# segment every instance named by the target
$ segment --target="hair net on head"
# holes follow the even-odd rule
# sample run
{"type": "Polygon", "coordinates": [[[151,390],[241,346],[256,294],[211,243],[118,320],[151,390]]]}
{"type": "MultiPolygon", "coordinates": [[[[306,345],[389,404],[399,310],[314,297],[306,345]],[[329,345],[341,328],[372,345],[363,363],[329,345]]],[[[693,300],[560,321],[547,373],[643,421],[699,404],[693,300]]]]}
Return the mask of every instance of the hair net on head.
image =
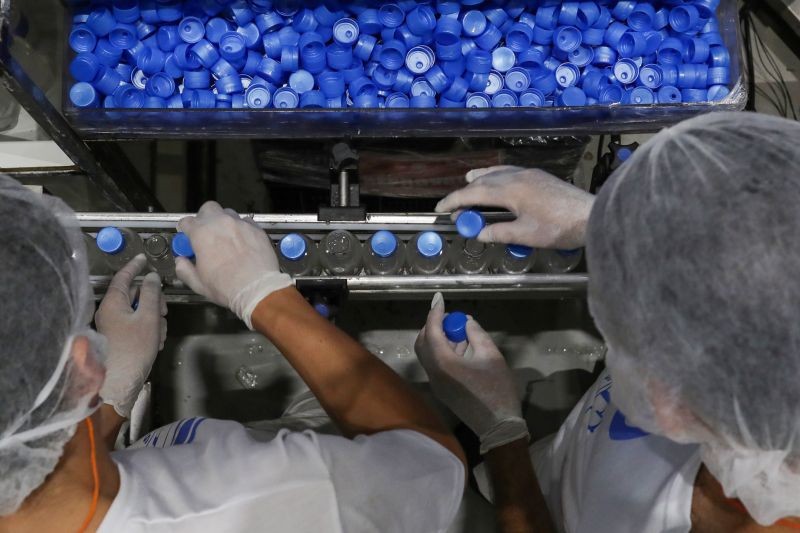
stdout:
{"type": "Polygon", "coordinates": [[[102,364],[103,338],[88,329],[94,307],[90,290],[85,246],[73,212],[58,199],[36,195],[8,177],[0,176],[0,300],[3,310],[0,316],[0,516],[14,513],[30,493],[40,485],[56,466],[65,444],[73,436],[77,423],[91,414],[96,407],[89,406],[95,394],[86,392],[81,375],[74,371],[71,355],[73,340],[80,335],[89,337],[92,355],[102,364]]]}
{"type": "Polygon", "coordinates": [[[631,421],[642,428],[680,442],[699,442],[704,463],[721,483],[729,497],[739,497],[755,520],[766,526],[783,517],[800,515],[800,284],[797,280],[800,262],[800,123],[751,113],[714,113],[686,121],[655,136],[615,173],[598,196],[590,220],[587,240],[591,310],[609,346],[608,364],[614,384],[613,399],[631,421]]]}

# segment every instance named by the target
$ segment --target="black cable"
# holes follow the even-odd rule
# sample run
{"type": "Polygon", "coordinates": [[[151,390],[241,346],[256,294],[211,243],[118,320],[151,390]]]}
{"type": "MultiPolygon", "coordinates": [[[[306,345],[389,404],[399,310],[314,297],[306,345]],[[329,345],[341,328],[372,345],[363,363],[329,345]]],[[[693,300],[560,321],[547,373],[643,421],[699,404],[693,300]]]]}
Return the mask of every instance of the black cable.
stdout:
{"type": "Polygon", "coordinates": [[[750,9],[749,2],[745,1],[740,10],[740,18],[745,41],[744,43],[746,59],[746,66],[748,74],[748,100],[746,106],[746,111],[756,111],[756,89],[754,59],[752,49],[752,43],[750,17],[750,9]]]}
{"type": "Polygon", "coordinates": [[[766,71],[769,75],[778,85],[780,89],[784,104],[784,108],[787,112],[783,115],[788,117],[788,111],[791,110],[792,116],[796,120],[797,116],[792,96],[785,79],[782,74],[780,68],[774,55],[765,44],[759,32],[754,28],[756,38],[763,51],[764,57],[767,61],[764,65],[766,71]]]}
{"type": "Polygon", "coordinates": [[[597,151],[596,162],[599,163],[601,159],[603,151],[605,140],[605,135],[601,134],[599,138],[598,149],[597,151]]]}

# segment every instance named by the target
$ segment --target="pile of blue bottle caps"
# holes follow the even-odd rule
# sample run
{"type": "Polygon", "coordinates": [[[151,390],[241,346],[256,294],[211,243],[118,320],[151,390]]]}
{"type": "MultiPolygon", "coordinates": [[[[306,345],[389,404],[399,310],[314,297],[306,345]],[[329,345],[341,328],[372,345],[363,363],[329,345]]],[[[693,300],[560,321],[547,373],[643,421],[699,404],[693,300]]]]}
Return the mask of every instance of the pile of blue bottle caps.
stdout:
{"type": "Polygon", "coordinates": [[[95,0],[74,12],[69,44],[75,55],[68,69],[75,80],[69,93],[71,103],[78,108],[341,108],[475,108],[532,106],[641,105],[720,101],[730,93],[731,57],[722,37],[716,13],[720,0],[599,0],[588,2],[537,0],[397,0],[393,3],[366,0],[301,2],[288,0],[95,0]]]}

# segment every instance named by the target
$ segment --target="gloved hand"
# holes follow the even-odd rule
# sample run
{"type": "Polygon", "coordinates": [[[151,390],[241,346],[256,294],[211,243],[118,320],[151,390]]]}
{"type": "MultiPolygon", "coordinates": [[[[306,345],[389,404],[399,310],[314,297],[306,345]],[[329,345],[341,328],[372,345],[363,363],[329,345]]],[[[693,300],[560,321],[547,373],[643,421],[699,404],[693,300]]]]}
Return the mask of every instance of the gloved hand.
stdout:
{"type": "Polygon", "coordinates": [[[106,337],[108,342],[105,380],[100,392],[104,402],[112,406],[121,417],[129,418],[133,406],[149,374],[158,352],[163,348],[167,331],[167,307],[161,289],[161,278],[155,273],[150,273],[145,276],[140,289],[133,288],[133,280],[147,265],[146,257],[140,253],[115,275],[95,317],[97,331],[106,337]],[[135,311],[132,307],[138,293],[138,305],[135,311]]]}
{"type": "Polygon", "coordinates": [[[444,303],[441,293],[436,293],[426,324],[416,340],[415,349],[421,363],[429,376],[434,395],[480,437],[482,454],[503,445],[529,436],[526,424],[521,414],[521,407],[511,372],[501,354],[489,336],[471,316],[466,326],[468,342],[456,344],[448,340],[444,332],[442,323],[445,316],[444,303]]]}
{"type": "Polygon", "coordinates": [[[498,166],[470,171],[466,177],[468,186],[450,194],[436,205],[436,212],[455,212],[454,219],[460,209],[477,206],[506,208],[518,217],[514,221],[488,225],[477,238],[480,242],[517,244],[550,249],[573,249],[585,246],[585,230],[594,199],[592,195],[543,171],[510,166],[498,166]]]}
{"type": "Polygon", "coordinates": [[[217,202],[206,202],[195,216],[183,218],[178,224],[178,230],[184,232],[189,238],[196,256],[196,265],[186,258],[178,258],[176,262],[177,277],[195,292],[217,304],[232,309],[252,331],[251,315],[258,304],[271,293],[292,285],[291,277],[280,272],[278,259],[271,243],[264,231],[251,222],[242,219],[231,209],[224,210],[217,202]]]}

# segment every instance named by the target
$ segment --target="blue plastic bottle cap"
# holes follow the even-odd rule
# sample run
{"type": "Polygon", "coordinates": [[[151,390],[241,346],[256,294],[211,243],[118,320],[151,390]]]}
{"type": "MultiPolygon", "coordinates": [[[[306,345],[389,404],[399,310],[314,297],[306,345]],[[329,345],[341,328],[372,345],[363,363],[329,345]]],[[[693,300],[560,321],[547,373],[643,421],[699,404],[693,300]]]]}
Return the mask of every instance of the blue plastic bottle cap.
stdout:
{"type": "Polygon", "coordinates": [[[299,96],[294,90],[288,87],[284,87],[277,90],[273,96],[273,104],[276,109],[286,109],[297,108],[299,104],[299,96]]]}
{"type": "Polygon", "coordinates": [[[467,72],[465,76],[465,80],[469,82],[469,90],[475,92],[481,93],[485,91],[487,86],[489,82],[489,74],[483,74],[473,73],[467,72]]]}
{"type": "Polygon", "coordinates": [[[605,28],[589,28],[582,31],[582,41],[584,45],[593,46],[601,46],[604,42],[605,32],[605,28]]]}
{"type": "Polygon", "coordinates": [[[405,64],[409,71],[415,74],[423,74],[429,70],[435,63],[435,56],[433,50],[427,46],[417,46],[408,51],[405,59],[405,64]]]}
{"type": "Polygon", "coordinates": [[[542,92],[537,89],[530,88],[522,92],[519,96],[519,105],[526,107],[540,107],[544,106],[546,98],[542,92]]]}
{"type": "Polygon", "coordinates": [[[579,67],[584,67],[588,65],[593,61],[594,57],[594,53],[593,49],[586,46],[580,46],[575,50],[569,53],[569,61],[573,64],[579,67]]]}
{"type": "Polygon", "coordinates": [[[528,25],[521,23],[514,23],[511,27],[506,35],[506,46],[516,53],[521,53],[529,49],[533,38],[533,29],[528,25]]]}
{"type": "Polygon", "coordinates": [[[271,95],[269,89],[262,85],[255,84],[249,86],[245,93],[245,100],[249,108],[256,109],[262,109],[269,106],[271,99],[271,95]]]}
{"type": "Polygon", "coordinates": [[[709,59],[710,53],[710,46],[708,42],[699,38],[694,38],[686,41],[685,55],[684,59],[688,62],[695,63],[704,63],[709,59]]]}
{"type": "Polygon", "coordinates": [[[487,24],[487,20],[485,16],[481,11],[473,10],[464,14],[462,21],[463,30],[466,35],[470,37],[476,37],[482,34],[486,30],[487,24]]]}
{"type": "Polygon", "coordinates": [[[358,40],[360,33],[358,24],[354,19],[345,18],[336,22],[333,27],[333,34],[334,40],[338,43],[346,45],[352,45],[358,40]]]}
{"type": "Polygon", "coordinates": [[[276,60],[264,57],[259,63],[257,70],[257,74],[259,75],[269,82],[275,84],[280,84],[284,77],[284,73],[280,64],[276,60]]]}
{"type": "Polygon", "coordinates": [[[140,18],[140,12],[138,0],[117,0],[112,7],[114,17],[119,21],[125,23],[134,23],[140,18]]]}
{"type": "Polygon", "coordinates": [[[518,107],[518,99],[516,93],[508,89],[501,89],[492,96],[492,106],[496,108],[509,107],[518,107]]]}
{"type": "Polygon", "coordinates": [[[626,32],[620,39],[617,48],[619,55],[624,58],[636,58],[641,56],[646,52],[648,45],[647,39],[643,33],[637,32],[626,32]]]}
{"type": "Polygon", "coordinates": [[[109,34],[109,42],[116,47],[124,50],[132,47],[137,43],[138,39],[137,31],[135,26],[128,24],[118,23],[109,34]]]}
{"type": "Polygon", "coordinates": [[[730,64],[730,55],[728,51],[725,47],[719,46],[713,46],[710,48],[711,66],[714,67],[728,67],[730,64]]]}
{"type": "Polygon", "coordinates": [[[70,47],[77,53],[86,52],[92,52],[97,44],[97,38],[87,26],[76,26],[71,32],[69,38],[70,47]]]}
{"type": "Polygon", "coordinates": [[[663,69],[658,65],[654,64],[650,64],[642,67],[640,70],[639,81],[646,87],[650,89],[656,89],[662,86],[664,75],[663,69]]]}
{"type": "Polygon", "coordinates": [[[352,48],[338,43],[334,43],[328,46],[326,54],[328,66],[333,69],[338,70],[346,70],[352,65],[353,59],[352,48]]]}
{"type": "Polygon", "coordinates": [[[246,40],[242,35],[236,32],[231,31],[225,33],[220,37],[219,44],[219,54],[228,61],[242,59],[246,53],[246,40]]]}
{"type": "Polygon", "coordinates": [[[303,33],[316,30],[319,24],[314,15],[313,11],[310,9],[301,9],[294,17],[292,23],[293,28],[300,33],[303,33]]]}
{"type": "Polygon", "coordinates": [[[137,58],[137,65],[143,72],[149,76],[161,71],[162,71],[166,60],[166,56],[164,52],[157,48],[145,47],[137,58]]]}
{"type": "Polygon", "coordinates": [[[447,338],[452,342],[459,343],[467,341],[466,325],[468,320],[466,315],[461,312],[451,312],[443,319],[443,329],[447,338]]]}
{"type": "Polygon", "coordinates": [[[709,101],[720,101],[725,99],[730,93],[730,91],[727,86],[723,85],[714,85],[708,88],[708,97],[709,101]]]}
{"type": "Polygon", "coordinates": [[[140,20],[135,23],[136,30],[139,40],[145,40],[156,33],[158,29],[158,27],[154,25],[148,24],[140,20]]]}
{"type": "Polygon", "coordinates": [[[545,68],[541,68],[536,70],[533,74],[533,87],[541,91],[546,96],[552,95],[559,87],[555,73],[545,68]]]}
{"type": "Polygon", "coordinates": [[[94,81],[94,87],[103,94],[110,95],[123,83],[123,79],[118,72],[111,68],[105,66],[101,66],[97,76],[94,81]]]}
{"type": "Polygon", "coordinates": [[[636,105],[649,105],[655,103],[656,99],[654,94],[652,90],[646,87],[642,86],[633,89],[630,95],[630,100],[631,104],[636,105]]]}
{"type": "Polygon", "coordinates": [[[174,80],[168,75],[162,72],[153,75],[146,83],[146,92],[151,96],[163,98],[169,98],[175,91],[176,86],[174,80]]]}
{"type": "Polygon", "coordinates": [[[490,108],[492,104],[489,96],[483,93],[474,93],[469,95],[466,101],[466,108],[490,108]]]}
{"type": "Polygon", "coordinates": [[[191,53],[196,56],[202,65],[207,68],[211,68],[220,59],[220,55],[215,46],[206,39],[202,39],[192,46],[191,53]]]}
{"type": "Polygon", "coordinates": [[[280,63],[283,69],[287,71],[296,71],[299,69],[300,57],[299,48],[294,46],[284,46],[282,49],[280,59],[280,63]]]}
{"type": "Polygon", "coordinates": [[[279,249],[282,256],[291,261],[297,261],[303,258],[307,251],[307,243],[303,236],[296,233],[286,235],[282,238],[279,244],[279,249]]]}
{"type": "Polygon", "coordinates": [[[139,68],[135,68],[132,72],[130,80],[134,87],[141,90],[144,90],[148,82],[148,78],[146,74],[139,68]]]}
{"type": "Polygon", "coordinates": [[[656,15],[655,8],[650,4],[641,2],[636,4],[627,19],[628,24],[631,29],[637,32],[641,32],[649,30],[653,28],[656,15]]]}
{"type": "Polygon", "coordinates": [[[708,85],[725,85],[729,84],[731,79],[730,74],[730,69],[727,67],[713,67],[708,69],[707,80],[708,85]]]}
{"type": "Polygon", "coordinates": [[[594,49],[594,55],[593,64],[599,66],[610,66],[614,64],[617,60],[618,55],[611,47],[601,46],[594,49]]]}
{"type": "Polygon", "coordinates": [[[80,82],[91,82],[95,80],[102,66],[94,54],[89,52],[85,52],[77,55],[70,64],[69,70],[73,78],[80,82]]]}
{"type": "Polygon", "coordinates": [[[534,253],[534,249],[530,247],[522,245],[508,245],[506,249],[509,254],[515,258],[520,259],[526,259],[534,253]]]}
{"type": "Polygon", "coordinates": [[[567,53],[571,52],[579,47],[582,43],[582,33],[578,28],[571,26],[565,26],[557,29],[553,35],[553,43],[557,49],[567,53]]]}
{"type": "Polygon", "coordinates": [[[439,108],[464,108],[465,104],[463,100],[459,101],[450,100],[443,95],[439,100],[439,108]]]}
{"type": "Polygon", "coordinates": [[[190,16],[182,19],[178,25],[178,31],[181,39],[185,42],[191,44],[197,43],[199,41],[204,38],[206,29],[205,30],[205,25],[201,19],[190,16]]]}
{"type": "Polygon", "coordinates": [[[614,49],[618,48],[619,43],[621,39],[629,30],[628,26],[619,22],[613,22],[606,31],[605,38],[605,43],[614,49]]]}
{"type": "Polygon", "coordinates": [[[370,58],[377,44],[377,40],[375,37],[368,35],[361,35],[358,40],[354,49],[354,55],[363,61],[368,61],[370,58]]]}
{"type": "MultiPolygon", "coordinates": [[[[417,78],[412,82],[410,92],[411,96],[435,96],[436,92],[429,82],[424,78],[417,78]]],[[[352,93],[352,87],[351,90],[352,93]]]]}
{"type": "Polygon", "coordinates": [[[357,96],[353,100],[353,106],[357,108],[374,108],[379,107],[379,100],[377,94],[368,93],[357,96]]]}
{"type": "Polygon", "coordinates": [[[658,50],[658,60],[660,64],[672,65],[676,65],[682,62],[684,51],[684,45],[679,38],[666,38],[661,44],[658,50]]]}
{"type": "Polygon", "coordinates": [[[219,59],[215,64],[211,66],[210,70],[217,79],[225,78],[230,76],[234,76],[238,77],[240,75],[237,71],[234,66],[224,59],[219,59]]]}
{"type": "Polygon", "coordinates": [[[398,248],[398,241],[396,237],[392,232],[384,230],[380,230],[373,235],[370,240],[370,247],[373,253],[379,257],[384,258],[388,258],[395,254],[398,248]]]}
{"type": "Polygon", "coordinates": [[[558,98],[558,104],[561,106],[575,106],[577,107],[586,105],[587,98],[585,92],[581,89],[577,87],[567,87],[558,98]]]}
{"type": "Polygon", "coordinates": [[[724,40],[722,36],[719,32],[714,32],[712,33],[701,34],[700,38],[707,42],[711,46],[725,46],[724,40]]]}
{"type": "Polygon", "coordinates": [[[636,62],[630,59],[621,59],[614,65],[614,76],[619,82],[625,85],[629,85],[635,83],[639,76],[639,68],[636,63],[636,62]]]}
{"type": "Polygon", "coordinates": [[[161,26],[156,35],[157,42],[160,49],[166,52],[173,52],[177,46],[183,42],[179,34],[177,26],[161,26]]]}
{"type": "Polygon", "coordinates": [[[494,71],[489,73],[487,84],[485,89],[485,93],[489,95],[493,95],[503,89],[504,85],[504,78],[501,73],[494,71]]]}
{"type": "Polygon", "coordinates": [[[172,242],[172,252],[175,257],[183,257],[189,259],[194,259],[195,254],[188,236],[185,233],[179,232],[174,235],[172,242]]]}
{"type": "Polygon", "coordinates": [[[95,107],[99,104],[99,100],[96,89],[89,83],[85,82],[79,82],[71,87],[69,94],[72,104],[80,108],[84,108],[95,107]]]}
{"type": "Polygon", "coordinates": [[[681,103],[682,101],[682,95],[680,91],[677,87],[667,85],[660,88],[658,92],[658,100],[660,104],[681,103]]]}
{"type": "Polygon", "coordinates": [[[101,64],[114,68],[120,61],[123,51],[115,47],[106,39],[100,39],[97,44],[94,50],[95,57],[97,57],[101,64]]]}
{"type": "Polygon", "coordinates": [[[475,44],[480,48],[484,50],[491,51],[499,44],[503,37],[502,32],[494,24],[488,23],[485,31],[480,35],[474,39],[475,44]]]}
{"type": "Polygon", "coordinates": [[[417,240],[416,246],[418,253],[424,257],[430,258],[438,256],[442,253],[444,245],[443,239],[437,232],[428,231],[421,234],[417,240]]]}
{"type": "Polygon", "coordinates": [[[207,109],[216,107],[216,95],[210,90],[206,89],[192,90],[192,97],[190,103],[190,107],[195,108],[202,108],[207,109]]]}
{"type": "Polygon", "coordinates": [[[113,29],[116,24],[116,20],[111,12],[107,9],[103,7],[99,7],[94,9],[90,12],[86,21],[86,25],[96,36],[101,37],[108,35],[113,29]]]}
{"type": "Polygon", "coordinates": [[[406,14],[406,24],[411,33],[418,36],[423,36],[433,32],[436,26],[436,15],[433,9],[426,5],[420,5],[406,14]]]}
{"type": "Polygon", "coordinates": [[[320,90],[328,99],[333,98],[340,97],[345,93],[346,87],[344,76],[341,72],[329,71],[319,75],[317,80],[320,90]]]}
{"type": "Polygon", "coordinates": [[[106,254],[113,255],[117,254],[124,250],[125,246],[125,239],[123,234],[117,227],[105,227],[98,232],[96,239],[96,244],[99,249],[106,254]]]}
{"type": "Polygon", "coordinates": [[[470,209],[462,212],[457,218],[455,223],[458,233],[463,237],[467,239],[473,239],[477,237],[486,225],[485,219],[482,214],[478,211],[470,209]]]}
{"type": "Polygon", "coordinates": [[[442,69],[449,78],[453,79],[458,77],[462,77],[466,70],[466,59],[461,55],[457,60],[451,61],[443,61],[441,64],[442,69]]]}
{"type": "Polygon", "coordinates": [[[669,23],[673,30],[680,33],[687,33],[697,27],[700,20],[700,15],[698,9],[693,5],[679,5],[671,9],[669,17],[669,23]]]}
{"type": "Polygon", "coordinates": [[[436,92],[437,93],[442,93],[450,86],[451,82],[439,65],[435,65],[425,73],[425,77],[436,92]]]}
{"type": "Polygon", "coordinates": [[[219,78],[215,85],[219,93],[223,95],[229,95],[242,92],[244,89],[240,76],[236,73],[231,75],[219,78]]]}
{"type": "Polygon", "coordinates": [[[405,44],[398,40],[390,40],[384,42],[378,58],[378,60],[382,66],[389,70],[395,71],[401,69],[406,62],[407,57],[405,44]]]}
{"type": "Polygon", "coordinates": [[[299,70],[291,74],[289,78],[289,85],[296,93],[301,94],[310,91],[314,88],[315,82],[314,76],[306,70],[299,70]]]}
{"type": "Polygon", "coordinates": [[[487,74],[491,72],[493,59],[492,54],[483,50],[473,50],[468,54],[466,62],[468,71],[481,74],[487,74]]]}
{"type": "Polygon", "coordinates": [[[201,69],[202,70],[190,71],[184,71],[184,87],[188,89],[208,89],[211,85],[211,73],[209,70],[201,69]]]}
{"type": "Polygon", "coordinates": [[[379,64],[372,75],[373,80],[382,96],[386,95],[389,90],[391,90],[396,82],[399,70],[390,70],[379,64]]]}
{"type": "Polygon", "coordinates": [[[688,102],[695,103],[704,102],[708,101],[708,91],[704,89],[681,89],[682,102],[688,102]]]}
{"type": "Polygon", "coordinates": [[[405,13],[398,4],[389,3],[381,6],[378,12],[378,20],[385,28],[396,28],[402,25],[405,18],[405,13]]]}
{"type": "Polygon", "coordinates": [[[322,317],[327,319],[331,317],[331,311],[329,306],[323,303],[315,303],[313,306],[316,312],[322,317]]]}
{"type": "Polygon", "coordinates": [[[513,68],[516,62],[516,55],[510,48],[504,47],[497,47],[492,53],[492,67],[496,70],[503,73],[513,68]]]}
{"type": "Polygon", "coordinates": [[[531,77],[527,69],[519,67],[515,67],[508,71],[505,76],[505,87],[506,87],[515,92],[520,93],[528,89],[531,83],[531,77]]]}
{"type": "MultiPolygon", "coordinates": [[[[278,37],[282,46],[297,46],[302,36],[290,26],[285,26],[277,32],[278,37]]],[[[315,32],[308,32],[302,35],[308,35],[307,39],[318,39],[323,42],[325,42],[320,35],[315,32]]]]}
{"type": "Polygon", "coordinates": [[[555,72],[557,83],[560,87],[564,88],[576,86],[580,80],[581,73],[579,67],[571,63],[564,63],[557,68],[555,72]]]}
{"type": "Polygon", "coordinates": [[[410,108],[410,101],[407,95],[398,91],[387,96],[385,102],[385,108],[410,108]]]}
{"type": "Polygon", "coordinates": [[[617,104],[621,103],[625,97],[625,91],[620,85],[609,85],[601,89],[599,101],[603,104],[617,104]]]}

